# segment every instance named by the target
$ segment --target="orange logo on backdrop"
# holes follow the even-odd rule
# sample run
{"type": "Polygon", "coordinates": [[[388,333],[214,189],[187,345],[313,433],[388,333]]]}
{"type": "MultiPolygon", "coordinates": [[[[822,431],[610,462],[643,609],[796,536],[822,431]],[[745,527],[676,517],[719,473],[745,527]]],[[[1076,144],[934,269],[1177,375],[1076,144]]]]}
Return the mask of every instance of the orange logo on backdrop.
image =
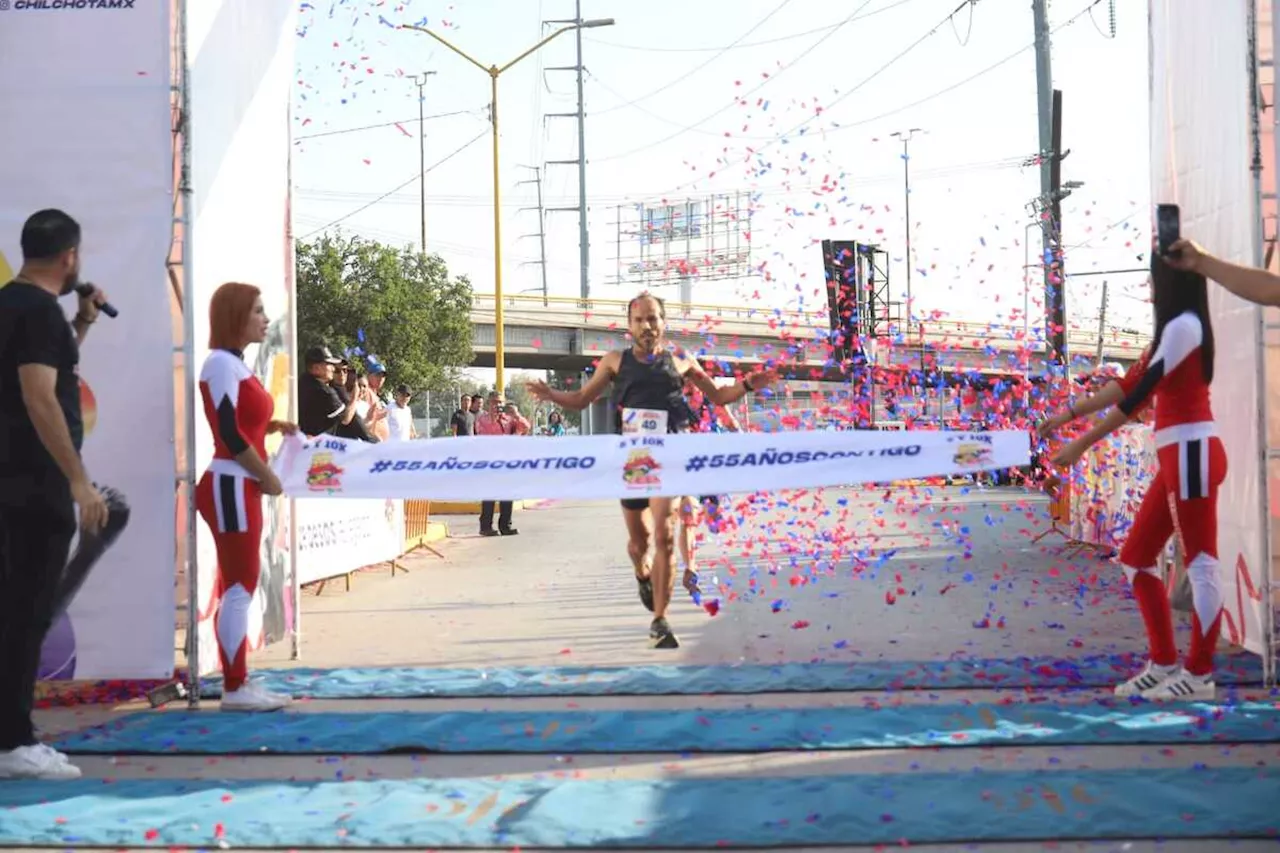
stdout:
{"type": "MultiPolygon", "coordinates": [[[[95,427],[97,419],[96,399],[91,389],[84,380],[80,378],[80,391],[84,437],[88,437],[95,427]]],[[[0,288],[4,287],[13,277],[14,273],[3,252],[0,250],[0,288]]]]}
{"type": "Polygon", "coordinates": [[[1247,639],[1246,606],[1251,602],[1262,602],[1262,593],[1254,587],[1245,556],[1241,552],[1237,557],[1235,568],[1237,600],[1234,613],[1229,602],[1224,604],[1222,620],[1228,640],[1232,645],[1243,646],[1247,639]]]}

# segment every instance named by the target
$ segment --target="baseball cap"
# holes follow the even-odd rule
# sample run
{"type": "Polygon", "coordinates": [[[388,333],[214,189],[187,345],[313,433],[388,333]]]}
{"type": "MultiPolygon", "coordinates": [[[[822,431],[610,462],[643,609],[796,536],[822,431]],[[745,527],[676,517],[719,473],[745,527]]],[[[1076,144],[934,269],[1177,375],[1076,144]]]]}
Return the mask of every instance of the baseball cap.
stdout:
{"type": "Polygon", "coordinates": [[[412,396],[412,393],[410,389],[407,385],[401,384],[395,388],[395,393],[399,395],[412,396]]]}
{"type": "Polygon", "coordinates": [[[324,363],[334,365],[338,365],[344,362],[340,359],[335,357],[328,347],[323,345],[309,348],[306,352],[304,358],[307,366],[324,363]]]}

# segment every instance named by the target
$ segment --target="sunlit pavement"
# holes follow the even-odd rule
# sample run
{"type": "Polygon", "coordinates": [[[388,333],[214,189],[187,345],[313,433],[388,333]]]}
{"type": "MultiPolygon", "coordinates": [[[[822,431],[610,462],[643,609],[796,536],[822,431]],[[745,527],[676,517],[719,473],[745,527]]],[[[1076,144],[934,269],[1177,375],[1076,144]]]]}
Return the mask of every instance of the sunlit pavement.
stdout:
{"type": "MultiPolygon", "coordinates": [[[[774,498],[741,513],[741,526],[699,547],[703,575],[719,577],[721,608],[713,618],[678,588],[670,619],[683,644],[678,651],[649,650],[646,642],[649,614],[640,606],[625,553],[620,510],[615,502],[557,503],[517,514],[518,537],[480,538],[472,518],[448,517],[453,537],[441,544],[443,559],[422,551],[405,559],[409,573],[392,576],[388,567],[360,572],[349,593],[337,582],[318,595],[304,593],[302,658],[290,662],[287,642],[255,657],[257,667],[421,666],[425,667],[608,666],[654,663],[701,664],[1072,656],[1142,650],[1141,625],[1112,566],[1094,557],[1064,560],[1056,537],[1030,542],[1046,525],[1044,499],[1013,489],[950,488],[810,492],[774,498]]],[[[472,778],[572,774],[574,778],[732,777],[990,769],[1256,766],[1280,762],[1280,747],[1212,745],[1176,747],[1016,747],[708,755],[474,755],[306,757],[83,757],[76,760],[90,778],[156,778],[333,779],[336,766],[346,778],[472,778]]],[[[792,693],[748,696],[593,697],[506,699],[302,701],[297,713],[375,710],[502,710],[819,707],[888,699],[888,694],[792,693]]],[[[1192,851],[1253,849],[1253,843],[1200,841],[1184,843],[1110,842],[911,846],[920,850],[1192,851]]],[[[48,733],[79,729],[125,709],[77,709],[40,712],[40,724],[48,733]]],[[[894,701],[990,701],[990,690],[894,693],[894,701]]],[[[1106,691],[1080,691],[1058,701],[1091,702],[1106,691]]]]}

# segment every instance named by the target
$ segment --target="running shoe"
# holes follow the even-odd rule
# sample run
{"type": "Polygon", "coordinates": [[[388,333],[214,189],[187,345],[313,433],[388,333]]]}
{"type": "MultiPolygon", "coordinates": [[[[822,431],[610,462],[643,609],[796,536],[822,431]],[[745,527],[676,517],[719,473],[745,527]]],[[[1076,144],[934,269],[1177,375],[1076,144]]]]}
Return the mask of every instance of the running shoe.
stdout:
{"type": "Polygon", "coordinates": [[[240,689],[224,693],[220,705],[222,711],[255,713],[280,711],[292,705],[291,697],[266,690],[260,683],[246,682],[240,689]]]}
{"type": "Polygon", "coordinates": [[[679,647],[679,641],[665,618],[661,617],[653,620],[650,630],[650,639],[651,647],[657,649],[674,649],[679,647]]]}
{"type": "Polygon", "coordinates": [[[69,780],[81,778],[81,770],[70,763],[65,756],[42,744],[18,747],[10,751],[0,752],[0,779],[57,780],[69,780]]]}
{"type": "Polygon", "coordinates": [[[638,592],[641,602],[648,611],[653,612],[654,608],[654,591],[651,577],[641,578],[637,577],[638,592]]]}

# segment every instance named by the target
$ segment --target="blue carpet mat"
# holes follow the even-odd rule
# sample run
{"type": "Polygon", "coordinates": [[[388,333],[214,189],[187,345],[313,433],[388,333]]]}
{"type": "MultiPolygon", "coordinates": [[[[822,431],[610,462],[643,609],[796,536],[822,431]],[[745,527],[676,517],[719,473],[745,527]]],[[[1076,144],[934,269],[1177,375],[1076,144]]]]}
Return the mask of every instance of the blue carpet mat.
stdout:
{"type": "Polygon", "coordinates": [[[1252,702],[1233,705],[1093,703],[1073,706],[972,704],[968,705],[909,704],[874,707],[628,711],[293,713],[257,716],[249,727],[241,716],[215,713],[143,712],[66,737],[56,747],[75,754],[380,754],[397,752],[512,753],[759,752],[793,750],[860,750],[884,748],[1125,744],[1247,743],[1280,742],[1280,703],[1252,702]]]}
{"type": "MultiPolygon", "coordinates": [[[[612,668],[586,667],[535,667],[486,670],[412,667],[262,670],[257,673],[266,688],[298,697],[333,699],[458,697],[523,697],[546,696],[747,694],[778,692],[818,692],[907,689],[1102,687],[1112,685],[1138,672],[1145,661],[1138,655],[1088,655],[1071,659],[1043,657],[941,661],[880,661],[845,663],[808,663],[694,666],[657,665],[612,668]]],[[[1261,659],[1244,654],[1218,658],[1217,678],[1220,685],[1256,685],[1262,682],[1261,659]]],[[[202,697],[218,698],[222,685],[213,680],[202,685],[202,697]]]]}
{"type": "Polygon", "coordinates": [[[146,780],[0,783],[0,845],[45,846],[306,848],[311,847],[533,847],[642,847],[646,848],[866,844],[1059,839],[1274,837],[1280,832],[1280,772],[1262,768],[924,773],[824,777],[591,781],[391,780],[347,782],[299,782],[146,780]]]}

